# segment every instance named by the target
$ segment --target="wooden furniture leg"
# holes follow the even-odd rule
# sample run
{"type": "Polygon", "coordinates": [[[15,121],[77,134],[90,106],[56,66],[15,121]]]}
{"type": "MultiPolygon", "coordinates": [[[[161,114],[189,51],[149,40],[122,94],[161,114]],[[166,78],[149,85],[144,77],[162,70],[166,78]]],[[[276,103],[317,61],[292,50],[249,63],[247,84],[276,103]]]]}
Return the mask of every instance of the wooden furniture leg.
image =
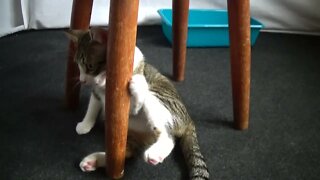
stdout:
{"type": "Polygon", "coordinates": [[[250,74],[251,56],[250,33],[250,1],[248,0],[236,1],[238,0],[228,0],[229,31],[230,42],[231,58],[232,89],[233,99],[234,123],[236,129],[244,130],[248,128],[249,117],[250,95],[250,74]]]}
{"type": "Polygon", "coordinates": [[[174,80],[179,81],[183,81],[184,79],[185,68],[186,58],[186,44],[187,40],[188,24],[188,22],[189,0],[173,0],[172,3],[173,15],[172,13],[173,19],[172,18],[173,24],[173,46],[172,44],[173,52],[173,76],[174,80]]]}
{"type": "Polygon", "coordinates": [[[139,0],[111,0],[110,3],[109,29],[108,34],[107,63],[106,67],[107,71],[106,78],[107,76],[106,97],[106,121],[105,125],[106,131],[106,136],[105,140],[107,146],[106,150],[107,154],[106,159],[108,173],[112,178],[117,179],[121,178],[123,175],[128,125],[129,109],[129,101],[130,99],[128,89],[128,83],[131,78],[133,67],[133,60],[136,41],[137,23],[138,8],[139,0]]]}
{"type": "MultiPolygon", "coordinates": [[[[79,77],[79,71],[77,66],[74,60],[75,47],[74,43],[70,40],[69,47],[69,53],[68,57],[66,74],[65,89],[65,103],[68,109],[74,109],[78,107],[79,101],[80,88],[79,77]]],[[[91,11],[93,2],[93,0],[74,0],[73,3],[71,19],[70,28],[73,29],[88,29],[89,27],[91,15],[91,11]]]]}

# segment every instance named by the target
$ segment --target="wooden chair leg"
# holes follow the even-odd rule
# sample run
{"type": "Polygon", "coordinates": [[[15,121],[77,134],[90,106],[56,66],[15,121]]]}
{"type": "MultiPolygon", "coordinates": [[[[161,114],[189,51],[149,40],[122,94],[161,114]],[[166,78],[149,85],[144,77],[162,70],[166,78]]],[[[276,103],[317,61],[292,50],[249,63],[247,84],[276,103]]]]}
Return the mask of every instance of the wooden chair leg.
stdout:
{"type": "Polygon", "coordinates": [[[187,40],[188,24],[188,22],[189,0],[174,0],[172,1],[173,17],[173,46],[172,44],[173,52],[173,76],[174,80],[179,81],[183,81],[184,79],[185,68],[186,58],[186,44],[187,40]]]}
{"type": "Polygon", "coordinates": [[[250,94],[250,76],[251,56],[250,33],[250,1],[248,0],[239,1],[233,0],[228,0],[229,29],[230,35],[231,62],[232,84],[233,103],[234,117],[234,124],[236,129],[244,130],[248,128],[249,118],[250,94]]]}
{"type": "MultiPolygon", "coordinates": [[[[74,109],[79,105],[80,84],[78,79],[79,75],[79,71],[77,66],[74,60],[75,47],[73,42],[71,41],[70,40],[69,47],[69,53],[68,57],[66,74],[65,89],[65,103],[68,109],[74,109]]],[[[91,15],[92,7],[93,0],[74,0],[73,3],[71,19],[70,28],[73,29],[88,29],[89,27],[91,15]]]]}
{"type": "Polygon", "coordinates": [[[107,155],[106,157],[107,171],[110,176],[115,179],[119,179],[123,176],[123,172],[125,159],[125,153],[127,136],[129,111],[129,102],[130,98],[128,92],[128,83],[131,78],[132,74],[134,51],[136,42],[137,22],[138,8],[139,0],[110,0],[110,9],[108,38],[107,63],[106,67],[107,69],[107,82],[108,86],[106,86],[106,121],[105,125],[106,131],[106,149],[107,155]]]}

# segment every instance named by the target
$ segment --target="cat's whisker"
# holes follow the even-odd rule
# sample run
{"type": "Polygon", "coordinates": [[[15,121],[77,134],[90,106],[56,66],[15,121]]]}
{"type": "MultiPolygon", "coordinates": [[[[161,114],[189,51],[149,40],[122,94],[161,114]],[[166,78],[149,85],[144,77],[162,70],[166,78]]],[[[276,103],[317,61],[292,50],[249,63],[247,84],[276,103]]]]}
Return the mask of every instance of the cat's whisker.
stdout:
{"type": "Polygon", "coordinates": [[[71,80],[79,81],[79,79],[80,81],[79,76],[71,78],[71,80]]]}
{"type": "Polygon", "coordinates": [[[79,81],[77,81],[74,85],[73,89],[75,89],[80,86],[81,86],[81,82],[79,81]]]}

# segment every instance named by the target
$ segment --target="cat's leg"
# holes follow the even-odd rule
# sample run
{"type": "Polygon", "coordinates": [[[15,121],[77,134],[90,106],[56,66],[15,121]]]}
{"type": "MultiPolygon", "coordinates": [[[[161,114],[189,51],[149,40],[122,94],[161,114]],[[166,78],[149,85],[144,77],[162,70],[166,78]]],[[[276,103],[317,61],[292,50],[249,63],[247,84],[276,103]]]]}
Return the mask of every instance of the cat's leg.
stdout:
{"type": "Polygon", "coordinates": [[[174,147],[175,143],[175,141],[173,137],[169,135],[165,130],[163,133],[162,131],[157,141],[153,144],[147,149],[145,150],[144,154],[144,158],[145,162],[146,162],[153,165],[157,165],[158,163],[162,163],[165,158],[170,154],[174,147]]]}
{"type": "Polygon", "coordinates": [[[149,163],[155,165],[162,162],[171,152],[174,147],[175,143],[175,139],[168,133],[169,129],[167,127],[173,124],[173,119],[170,112],[168,110],[160,101],[158,98],[151,93],[148,93],[145,100],[143,107],[143,111],[148,119],[148,123],[153,131],[158,134],[158,138],[156,142],[149,147],[144,153],[144,160],[149,163]]]}
{"type": "Polygon", "coordinates": [[[129,85],[130,94],[131,94],[130,110],[130,114],[136,115],[139,111],[143,105],[146,97],[147,92],[148,94],[149,88],[147,82],[144,76],[139,74],[135,74],[137,75],[133,75],[129,85]]]}
{"type": "Polygon", "coordinates": [[[96,170],[99,167],[104,167],[105,165],[105,152],[97,152],[90,154],[85,157],[80,163],[80,169],[84,172],[88,172],[96,170]]]}
{"type": "Polygon", "coordinates": [[[99,100],[95,97],[94,93],[91,93],[90,99],[87,111],[85,116],[82,122],[79,122],[76,127],[76,131],[79,135],[88,133],[92,128],[94,125],[98,115],[101,108],[101,104],[99,100]]]}

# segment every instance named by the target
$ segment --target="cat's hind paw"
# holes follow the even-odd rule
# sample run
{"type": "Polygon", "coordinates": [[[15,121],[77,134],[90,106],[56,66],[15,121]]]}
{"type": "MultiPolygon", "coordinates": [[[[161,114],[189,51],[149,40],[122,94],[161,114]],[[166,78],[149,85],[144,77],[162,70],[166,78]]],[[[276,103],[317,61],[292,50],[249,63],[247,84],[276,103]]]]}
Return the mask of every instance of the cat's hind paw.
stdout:
{"type": "Polygon", "coordinates": [[[165,157],[161,157],[163,156],[159,153],[162,153],[158,151],[158,152],[154,149],[152,150],[151,149],[147,150],[144,154],[144,158],[145,162],[146,162],[152,165],[156,165],[163,162],[163,161],[165,157]]]}
{"type": "Polygon", "coordinates": [[[152,165],[156,165],[163,162],[166,157],[168,157],[174,147],[174,140],[163,135],[164,133],[159,137],[158,141],[145,150],[144,155],[144,161],[152,165]]]}

